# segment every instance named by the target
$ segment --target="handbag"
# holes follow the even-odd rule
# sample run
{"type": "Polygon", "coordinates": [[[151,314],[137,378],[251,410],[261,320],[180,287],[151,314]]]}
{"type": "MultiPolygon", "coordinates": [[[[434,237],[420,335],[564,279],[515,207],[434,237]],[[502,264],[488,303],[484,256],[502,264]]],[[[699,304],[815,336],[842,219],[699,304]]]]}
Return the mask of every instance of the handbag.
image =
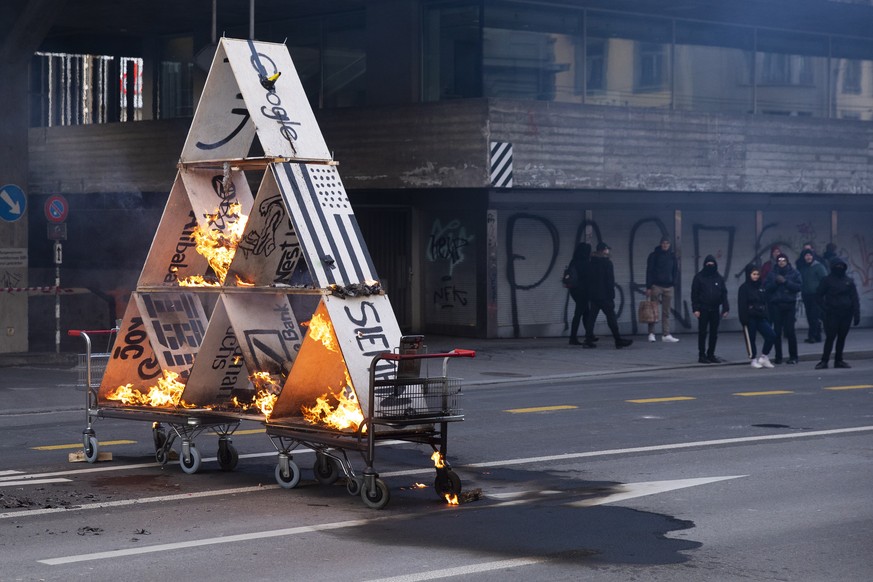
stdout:
{"type": "Polygon", "coordinates": [[[659,321],[658,305],[656,301],[650,300],[643,300],[639,303],[637,320],[642,323],[655,323],[659,321]]]}

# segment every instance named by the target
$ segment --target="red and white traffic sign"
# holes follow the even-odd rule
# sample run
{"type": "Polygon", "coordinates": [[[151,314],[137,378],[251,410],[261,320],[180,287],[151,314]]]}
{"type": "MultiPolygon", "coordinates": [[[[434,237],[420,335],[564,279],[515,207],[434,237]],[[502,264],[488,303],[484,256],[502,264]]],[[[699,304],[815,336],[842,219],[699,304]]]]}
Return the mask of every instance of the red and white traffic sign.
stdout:
{"type": "Polygon", "coordinates": [[[68,203],[64,197],[60,195],[52,195],[47,200],[44,207],[45,216],[48,221],[54,223],[63,223],[67,218],[69,210],[69,206],[68,203]]]}

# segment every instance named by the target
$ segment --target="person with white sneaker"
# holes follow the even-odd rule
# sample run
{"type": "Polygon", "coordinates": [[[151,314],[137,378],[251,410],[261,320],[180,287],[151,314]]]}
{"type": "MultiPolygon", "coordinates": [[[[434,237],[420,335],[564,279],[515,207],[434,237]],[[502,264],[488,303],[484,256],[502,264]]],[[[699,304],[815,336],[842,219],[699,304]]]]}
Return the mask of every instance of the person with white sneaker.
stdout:
{"type": "MultiPolygon", "coordinates": [[[[666,237],[661,239],[660,243],[648,257],[646,275],[646,297],[660,304],[661,310],[662,342],[673,343],[680,341],[670,334],[670,310],[673,300],[674,285],[678,279],[678,262],[674,253],[671,248],[671,241],[666,237]]],[[[648,342],[656,342],[655,329],[655,323],[648,323],[648,342]]]]}
{"type": "Polygon", "coordinates": [[[756,265],[750,264],[745,269],[746,279],[738,291],[738,311],[739,319],[744,328],[747,340],[747,347],[751,362],[750,366],[757,369],[764,368],[774,368],[774,364],[770,362],[768,355],[776,340],[776,335],[769,322],[767,315],[768,311],[766,291],[762,285],[760,268],[756,265]],[[756,354],[756,338],[759,333],[764,339],[761,356],[756,354]]]}

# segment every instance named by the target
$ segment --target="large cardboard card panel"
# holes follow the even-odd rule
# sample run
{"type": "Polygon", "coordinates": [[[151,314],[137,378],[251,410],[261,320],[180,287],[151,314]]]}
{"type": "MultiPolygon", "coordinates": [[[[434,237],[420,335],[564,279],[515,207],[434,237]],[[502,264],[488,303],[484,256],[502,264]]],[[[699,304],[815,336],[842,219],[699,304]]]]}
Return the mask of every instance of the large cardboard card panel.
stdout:
{"type": "Polygon", "coordinates": [[[262,42],[224,38],[222,42],[248,110],[257,129],[256,133],[266,156],[329,161],[331,157],[287,48],[284,44],[262,42]]]}
{"type": "Polygon", "coordinates": [[[314,279],[322,289],[333,285],[343,286],[377,281],[378,277],[370,255],[351,206],[335,166],[316,164],[281,163],[272,165],[278,185],[291,216],[292,222],[305,252],[314,279]]]}
{"type": "Polygon", "coordinates": [[[234,397],[246,402],[252,399],[253,393],[242,351],[229,317],[222,296],[218,300],[210,318],[209,323],[182,395],[184,402],[202,407],[227,403],[234,397]]]}
{"type": "Polygon", "coordinates": [[[221,170],[204,168],[188,167],[180,172],[184,185],[201,228],[208,228],[225,232],[228,228],[230,223],[236,220],[239,215],[247,216],[251,212],[253,196],[243,171],[228,169],[227,175],[221,170]],[[234,204],[239,204],[239,212],[235,212],[234,204]]]}
{"type": "Polygon", "coordinates": [[[272,171],[266,171],[252,209],[249,215],[245,230],[238,246],[225,281],[225,285],[288,286],[312,286],[313,282],[297,236],[290,219],[284,200],[280,194],[272,171]]]}
{"type": "Polygon", "coordinates": [[[224,297],[224,305],[242,351],[249,373],[264,372],[276,376],[287,377],[298,355],[302,341],[302,333],[298,322],[286,295],[277,293],[260,293],[254,294],[229,294],[224,297]]]}
{"type": "Polygon", "coordinates": [[[181,155],[181,162],[238,159],[246,157],[252,144],[256,132],[256,128],[239,88],[232,68],[227,58],[224,39],[218,46],[181,155]]]}
{"type": "Polygon", "coordinates": [[[138,287],[153,285],[172,285],[190,276],[207,274],[208,266],[206,259],[196,252],[192,235],[199,225],[198,218],[193,208],[182,178],[177,174],[138,283],[138,287]]]}
{"type": "MultiPolygon", "coordinates": [[[[270,420],[277,421],[288,419],[299,422],[302,418],[302,406],[311,407],[315,405],[318,398],[325,398],[334,406],[335,396],[341,393],[356,394],[355,387],[339,346],[334,328],[330,321],[330,316],[322,300],[307,325],[308,328],[297,359],[274,406],[270,420]]],[[[361,394],[366,395],[366,389],[361,394]]]]}
{"type": "Polygon", "coordinates": [[[281,44],[222,38],[218,47],[181,156],[183,162],[237,159],[246,157],[256,134],[266,156],[310,160],[331,160],[330,155],[286,46],[281,44]]]}
{"type": "MultiPolygon", "coordinates": [[[[364,414],[368,415],[368,391],[370,387],[370,379],[369,372],[374,356],[384,352],[396,350],[400,344],[401,332],[387,295],[374,295],[369,297],[341,298],[329,296],[324,298],[324,303],[335,331],[338,343],[354,384],[358,389],[358,394],[364,414]]],[[[392,362],[380,361],[377,365],[374,374],[376,380],[390,380],[395,378],[395,367],[392,362]]]]}
{"type": "Polygon", "coordinates": [[[162,368],[179,374],[179,380],[185,383],[203,339],[208,322],[199,297],[193,293],[173,292],[163,293],[136,293],[134,297],[144,322],[155,353],[162,368]]]}
{"type": "Polygon", "coordinates": [[[162,370],[152,347],[148,332],[134,297],[131,295],[98,391],[98,402],[102,405],[121,405],[117,400],[107,400],[107,396],[119,387],[130,384],[132,389],[144,393],[148,392],[148,387],[155,385],[162,376],[162,370]]]}

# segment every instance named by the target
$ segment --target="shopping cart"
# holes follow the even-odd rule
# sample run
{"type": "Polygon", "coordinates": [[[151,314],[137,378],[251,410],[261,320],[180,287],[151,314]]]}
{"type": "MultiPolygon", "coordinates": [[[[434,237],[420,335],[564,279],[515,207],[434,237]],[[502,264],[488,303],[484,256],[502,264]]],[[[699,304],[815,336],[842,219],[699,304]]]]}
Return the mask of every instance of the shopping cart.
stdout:
{"type": "Polygon", "coordinates": [[[341,476],[345,477],[349,495],[360,495],[367,506],[376,509],[384,508],[390,500],[390,490],[374,469],[376,442],[388,440],[422,444],[433,448],[436,473],[434,487],[440,499],[456,499],[461,492],[461,480],[446,460],[447,446],[447,424],[464,420],[460,406],[461,380],[447,376],[448,360],[460,357],[475,357],[475,351],[457,349],[446,353],[382,353],[372,359],[369,371],[368,412],[360,426],[352,432],[333,429],[308,423],[301,418],[293,417],[266,421],[266,431],[278,453],[275,477],[280,486],[290,489],[296,487],[300,479],[300,470],[292,456],[294,449],[303,446],[314,450],[317,456],[312,470],[316,480],[326,485],[336,482],[341,476]],[[421,360],[443,358],[442,375],[438,377],[419,377],[421,360]],[[393,362],[395,373],[391,380],[376,380],[376,372],[382,361],[393,362]],[[348,451],[361,453],[365,466],[361,476],[357,475],[348,457],[348,451]]]}
{"type": "Polygon", "coordinates": [[[210,409],[170,409],[136,406],[101,406],[99,402],[99,390],[104,372],[111,355],[107,353],[93,353],[91,335],[117,334],[118,328],[108,330],[68,330],[68,336],[84,338],[86,350],[79,358],[81,384],[85,389],[85,403],[86,427],[83,431],[83,450],[85,461],[95,463],[99,456],[99,444],[93,424],[95,418],[107,418],[151,422],[156,460],[163,466],[171,459],[172,448],[177,438],[181,444],[178,458],[183,471],[192,474],[198,471],[202,462],[202,458],[193,440],[204,431],[213,432],[219,437],[217,459],[221,469],[227,471],[233,470],[237,464],[239,456],[230,439],[241,422],[241,416],[233,413],[216,412],[210,409]]]}

